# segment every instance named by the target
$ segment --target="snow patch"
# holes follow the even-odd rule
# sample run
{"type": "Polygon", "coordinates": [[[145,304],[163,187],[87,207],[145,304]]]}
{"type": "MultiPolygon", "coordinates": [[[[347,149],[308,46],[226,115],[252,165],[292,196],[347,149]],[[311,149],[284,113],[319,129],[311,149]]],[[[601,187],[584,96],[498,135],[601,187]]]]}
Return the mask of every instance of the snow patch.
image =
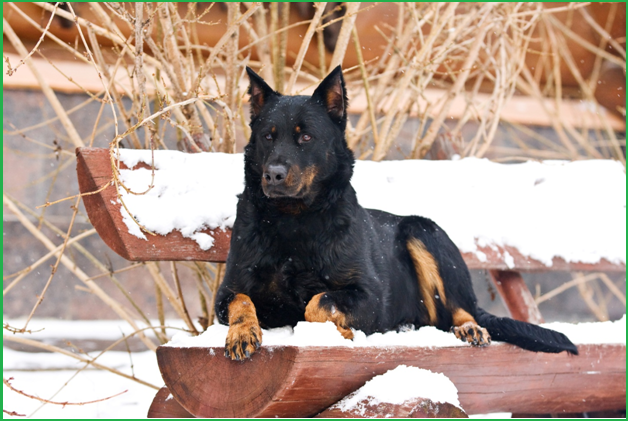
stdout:
{"type": "MultiPolygon", "coordinates": [[[[277,346],[378,347],[406,346],[419,347],[443,347],[472,346],[459,340],[452,333],[441,331],[431,326],[426,326],[416,329],[410,326],[398,332],[375,333],[368,336],[363,332],[358,330],[352,330],[354,334],[354,340],[344,339],[333,323],[329,321],[325,323],[299,322],[294,328],[288,326],[274,329],[262,329],[262,346],[269,347],[277,346]]],[[[575,344],[626,344],[626,315],[619,320],[615,321],[571,324],[567,323],[546,323],[541,326],[564,333],[575,344]]],[[[183,332],[175,334],[171,340],[165,346],[182,347],[223,347],[227,336],[228,326],[215,323],[200,335],[195,337],[183,332]]]]}
{"type": "MultiPolygon", "coordinates": [[[[154,181],[150,169],[121,170],[120,180],[134,193],[147,192],[140,195],[127,193],[121,186],[119,191],[127,207],[139,223],[154,233],[165,235],[174,230],[180,231],[183,236],[194,239],[204,251],[212,247],[214,240],[209,234],[199,232],[204,230],[224,229],[233,225],[238,194],[242,192],[244,186],[243,181],[244,166],[242,154],[203,153],[193,154],[186,154],[176,151],[154,151],[154,181]],[[149,189],[152,180],[154,187],[149,189]]],[[[120,150],[120,160],[131,169],[139,163],[152,164],[151,150],[120,150]]],[[[147,238],[122,206],[121,211],[123,219],[131,234],[143,239],[147,238]]]]}
{"type": "Polygon", "coordinates": [[[415,398],[426,398],[434,402],[449,403],[461,409],[457,389],[448,377],[441,373],[435,373],[429,370],[409,366],[402,365],[381,375],[376,376],[355,392],[343,399],[331,408],[337,408],[344,412],[355,411],[363,416],[366,409],[364,401],[369,405],[376,405],[382,403],[387,403],[400,405],[415,398]]]}

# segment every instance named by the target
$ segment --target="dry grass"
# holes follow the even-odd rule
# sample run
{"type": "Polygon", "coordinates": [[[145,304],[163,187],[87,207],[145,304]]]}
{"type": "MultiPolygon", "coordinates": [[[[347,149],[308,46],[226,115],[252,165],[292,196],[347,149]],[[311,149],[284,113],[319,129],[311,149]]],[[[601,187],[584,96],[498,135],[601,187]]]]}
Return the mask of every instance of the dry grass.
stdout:
{"type": "MultiPolygon", "coordinates": [[[[607,61],[626,69],[625,57],[619,58],[605,51],[607,40],[595,46],[581,39],[579,35],[537,3],[401,3],[396,24],[372,28],[381,34],[383,54],[366,62],[361,54],[362,43],[355,27],[356,17],[369,8],[360,8],[360,3],[350,3],[342,22],[331,64],[322,61],[322,30],[329,13],[323,3],[317,3],[312,19],[289,23],[290,5],[274,3],[267,9],[259,3],[227,3],[227,27],[214,45],[207,46],[199,38],[199,27],[215,24],[204,19],[208,12],[222,5],[190,6],[184,14],[174,3],[84,3],[86,19],[69,2],[67,11],[52,3],[34,3],[47,18],[41,22],[28,18],[33,30],[74,60],[89,64],[103,85],[98,93],[79,86],[90,98],[70,110],[64,108],[42,72],[32,63],[35,56],[56,64],[37,44],[29,50],[5,18],[3,22],[6,40],[22,59],[21,63],[9,63],[9,74],[20,71],[22,63],[30,68],[55,115],[31,127],[5,129],[5,135],[19,135],[40,149],[42,143],[27,136],[33,130],[60,122],[63,132],[52,128],[63,147],[43,146],[47,153],[55,153],[71,165],[74,157],[66,150],[87,145],[110,148],[115,185],[122,188],[116,156],[122,141],[125,147],[165,149],[169,136],[176,136],[176,147],[187,152],[212,151],[235,152],[238,138],[248,136],[246,101],[242,89],[245,65],[253,66],[280,92],[293,93],[316,84],[330,68],[342,62],[347,51],[356,50],[358,65],[344,69],[350,97],[366,102],[363,113],[354,116],[346,132],[349,145],[361,159],[382,160],[401,149],[406,158],[423,158],[439,138],[453,139],[460,156],[492,156],[499,160],[609,158],[625,161],[622,149],[626,146],[600,112],[602,130],[575,129],[564,117],[560,106],[563,99],[560,66],[563,61],[577,81],[584,101],[599,109],[594,93],[603,62],[607,61]],[[546,110],[556,135],[550,139],[517,124],[504,125],[515,146],[495,146],[503,106],[519,91],[540,101],[551,97],[554,107],[546,110]],[[570,39],[597,54],[593,75],[582,76],[566,44],[570,39]],[[80,36],[70,45],[49,32],[50,12],[76,23],[80,36]],[[101,104],[90,137],[81,137],[75,127],[75,113],[92,101],[101,104]],[[286,65],[288,28],[303,27],[306,31],[291,67],[286,65]],[[524,65],[532,41],[544,45],[542,64],[534,72],[524,65]],[[419,128],[412,138],[398,138],[409,118],[419,118],[419,128]],[[454,123],[447,120],[453,103],[462,98],[464,105],[461,117],[454,123]],[[318,62],[309,62],[305,59],[310,40],[318,41],[318,62]],[[423,92],[436,86],[444,93],[436,100],[427,98],[423,92]],[[101,133],[112,129],[115,135],[103,143],[101,133]],[[251,40],[247,47],[238,46],[243,33],[251,40]],[[119,75],[126,75],[130,83],[121,83],[119,75]],[[472,122],[475,130],[463,130],[472,122]]],[[[69,228],[62,231],[41,211],[18,201],[9,190],[3,194],[4,205],[30,233],[33,239],[50,251],[25,269],[5,277],[4,298],[9,299],[26,275],[54,257],[54,263],[47,282],[28,317],[35,317],[60,264],[66,267],[87,290],[101,299],[119,318],[128,321],[148,350],[158,346],[137,324],[138,319],[150,326],[160,344],[168,340],[164,314],[166,305],[187,324],[189,331],[196,334],[213,321],[213,297],[224,271],[222,265],[172,262],[170,268],[171,283],[156,263],[135,264],[112,271],[102,257],[93,255],[79,244],[94,230],[71,236],[79,197],[68,216],[69,228]],[[152,326],[147,313],[122,286],[115,275],[130,271],[151,279],[155,286],[159,324],[152,326]],[[177,268],[183,266],[193,271],[203,314],[201,324],[194,324],[183,296],[177,268]],[[99,274],[91,277],[68,256],[68,249],[86,258],[99,274]],[[113,299],[96,281],[108,279],[124,294],[124,301],[113,299]],[[61,237],[62,244],[55,244],[42,228],[61,237]]],[[[588,277],[573,281],[601,319],[604,311],[586,288],[588,277]]],[[[605,281],[602,273],[594,275],[625,305],[625,297],[605,281]]],[[[563,9],[591,18],[582,6],[565,5],[563,9]]],[[[14,4],[4,4],[18,17],[25,13],[14,4]]],[[[53,189],[56,168],[46,177],[53,189]]],[[[26,332],[29,321],[24,326],[4,328],[26,332]]],[[[597,31],[604,35],[608,29],[597,24],[597,31]]],[[[72,75],[61,75],[74,83],[72,75]]]]}

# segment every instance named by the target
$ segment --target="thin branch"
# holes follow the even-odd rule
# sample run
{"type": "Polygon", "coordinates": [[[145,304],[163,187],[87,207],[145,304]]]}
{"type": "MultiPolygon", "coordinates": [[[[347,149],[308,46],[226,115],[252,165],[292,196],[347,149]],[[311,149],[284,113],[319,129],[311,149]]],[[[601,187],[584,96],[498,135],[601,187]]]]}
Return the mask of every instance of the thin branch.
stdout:
{"type": "Polygon", "coordinates": [[[112,398],[116,397],[128,392],[128,389],[114,395],[104,398],[96,400],[83,402],[57,402],[38,397],[27,393],[18,389],[11,385],[10,381],[15,379],[11,377],[7,379],[3,377],[3,384],[13,391],[28,398],[40,401],[49,404],[60,405],[64,407],[77,405],[79,406],[96,403],[108,400],[112,398]]]}

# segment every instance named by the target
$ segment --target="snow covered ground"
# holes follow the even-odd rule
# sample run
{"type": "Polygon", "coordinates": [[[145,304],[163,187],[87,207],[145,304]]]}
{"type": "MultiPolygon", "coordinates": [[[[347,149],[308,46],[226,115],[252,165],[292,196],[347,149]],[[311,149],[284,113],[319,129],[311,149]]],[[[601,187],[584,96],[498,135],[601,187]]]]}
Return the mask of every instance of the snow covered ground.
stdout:
{"type": "MultiPolygon", "coordinates": [[[[442,226],[459,248],[465,252],[475,252],[481,260],[483,255],[476,246],[513,246],[524,254],[550,265],[553,257],[558,256],[568,261],[594,263],[603,258],[616,263],[625,263],[626,249],[626,180],[624,167],[618,162],[606,160],[528,162],[520,164],[497,164],[484,159],[469,158],[450,161],[413,160],[376,162],[357,161],[352,182],[362,206],[404,215],[414,214],[429,217],[442,226]]],[[[237,196],[243,189],[243,156],[214,153],[185,154],[177,151],[155,151],[154,188],[144,195],[130,195],[120,189],[126,204],[142,225],[155,232],[165,234],[175,229],[196,240],[203,249],[211,247],[213,240],[209,235],[196,232],[205,228],[231,227],[235,219],[237,196]]],[[[151,183],[151,170],[122,170],[122,181],[135,192],[144,192],[151,183]]],[[[130,169],[139,162],[151,163],[151,151],[121,150],[121,159],[130,169]]],[[[130,232],[140,237],[144,236],[122,207],[121,210],[130,232]]]]}
{"type": "MultiPolygon", "coordinates": [[[[78,403],[95,401],[123,393],[110,399],[84,405],[62,405],[45,404],[18,394],[4,385],[3,396],[3,409],[36,418],[145,418],[157,389],[100,369],[90,367],[77,373],[86,364],[71,357],[55,353],[43,352],[20,352],[3,346],[3,373],[5,380],[12,377],[11,386],[28,394],[56,402],[78,403]]],[[[34,333],[14,335],[44,343],[57,342],[61,339],[73,342],[80,340],[101,340],[113,342],[132,333],[133,329],[123,320],[96,321],[92,320],[72,321],[49,319],[33,319],[28,327],[34,333]]],[[[129,353],[116,351],[109,351],[100,356],[100,352],[88,352],[90,358],[99,356],[95,362],[141,380],[160,389],[163,385],[155,354],[150,351],[129,353]]],[[[3,323],[16,327],[24,327],[24,319],[4,319],[3,323]]],[[[168,320],[166,325],[181,329],[186,324],[177,320],[168,320]]],[[[8,344],[12,334],[5,333],[4,344],[8,344]]],[[[4,418],[24,418],[10,416],[4,412],[4,418]]],[[[160,324],[154,320],[154,325],[160,324]]]]}
{"type": "MultiPolygon", "coordinates": [[[[102,370],[90,368],[77,372],[84,364],[70,357],[53,353],[42,353],[20,352],[3,347],[3,373],[5,379],[13,378],[11,386],[26,393],[57,402],[77,403],[95,401],[123,393],[108,400],[82,405],[43,405],[39,402],[21,395],[4,386],[3,395],[3,410],[37,418],[145,418],[156,389],[102,370]]],[[[470,346],[456,339],[452,334],[428,328],[398,333],[377,334],[366,337],[362,332],[356,332],[355,341],[344,340],[332,324],[312,323],[303,322],[293,329],[287,328],[264,330],[263,346],[293,345],[308,346],[325,344],[331,346],[386,346],[403,345],[426,346],[470,346]]],[[[85,321],[33,320],[30,327],[34,330],[45,326],[45,330],[24,337],[45,342],[51,338],[76,339],[101,339],[113,341],[130,332],[125,321],[85,321]]],[[[133,376],[157,387],[163,386],[154,353],[148,351],[131,353],[109,351],[98,358],[97,362],[103,365],[133,376]]],[[[625,343],[626,316],[614,322],[570,324],[566,323],[551,323],[544,326],[564,332],[576,343],[625,343]]],[[[227,327],[215,325],[201,336],[193,338],[185,334],[175,334],[170,344],[178,346],[223,346],[227,327]]],[[[4,319],[12,326],[21,326],[20,321],[4,319]]],[[[510,414],[490,414],[501,419],[510,414]]],[[[377,391],[369,390],[369,394],[377,396],[377,391]]],[[[4,418],[18,418],[5,413],[4,418]]],[[[169,325],[182,325],[172,321],[169,325]]],[[[90,353],[91,358],[99,353],[90,353]]]]}
{"type": "MultiPolygon", "coordinates": [[[[3,347],[3,374],[5,379],[12,378],[11,385],[15,388],[31,395],[57,402],[77,403],[95,401],[123,393],[110,399],[99,402],[80,405],[62,405],[45,404],[12,391],[4,384],[3,389],[3,410],[35,418],[84,419],[99,418],[145,418],[157,390],[103,370],[89,369],[76,372],[85,365],[72,358],[53,353],[39,353],[19,352],[3,347]]],[[[103,355],[98,361],[105,365],[135,376],[158,387],[164,386],[157,364],[155,353],[149,351],[129,354],[124,352],[110,352],[103,355]]],[[[4,412],[4,418],[25,418],[9,415],[4,412]]]]}

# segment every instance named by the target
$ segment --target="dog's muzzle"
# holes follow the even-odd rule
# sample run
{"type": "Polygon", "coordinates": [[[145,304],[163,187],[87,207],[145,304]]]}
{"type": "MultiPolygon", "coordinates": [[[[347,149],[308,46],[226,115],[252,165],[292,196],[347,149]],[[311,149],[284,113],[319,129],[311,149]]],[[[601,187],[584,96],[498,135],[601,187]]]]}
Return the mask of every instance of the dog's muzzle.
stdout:
{"type": "Polygon", "coordinates": [[[288,197],[292,197],[297,192],[293,192],[294,188],[287,180],[288,178],[289,170],[283,165],[269,165],[263,173],[262,184],[263,190],[266,196],[271,198],[288,197]]]}

